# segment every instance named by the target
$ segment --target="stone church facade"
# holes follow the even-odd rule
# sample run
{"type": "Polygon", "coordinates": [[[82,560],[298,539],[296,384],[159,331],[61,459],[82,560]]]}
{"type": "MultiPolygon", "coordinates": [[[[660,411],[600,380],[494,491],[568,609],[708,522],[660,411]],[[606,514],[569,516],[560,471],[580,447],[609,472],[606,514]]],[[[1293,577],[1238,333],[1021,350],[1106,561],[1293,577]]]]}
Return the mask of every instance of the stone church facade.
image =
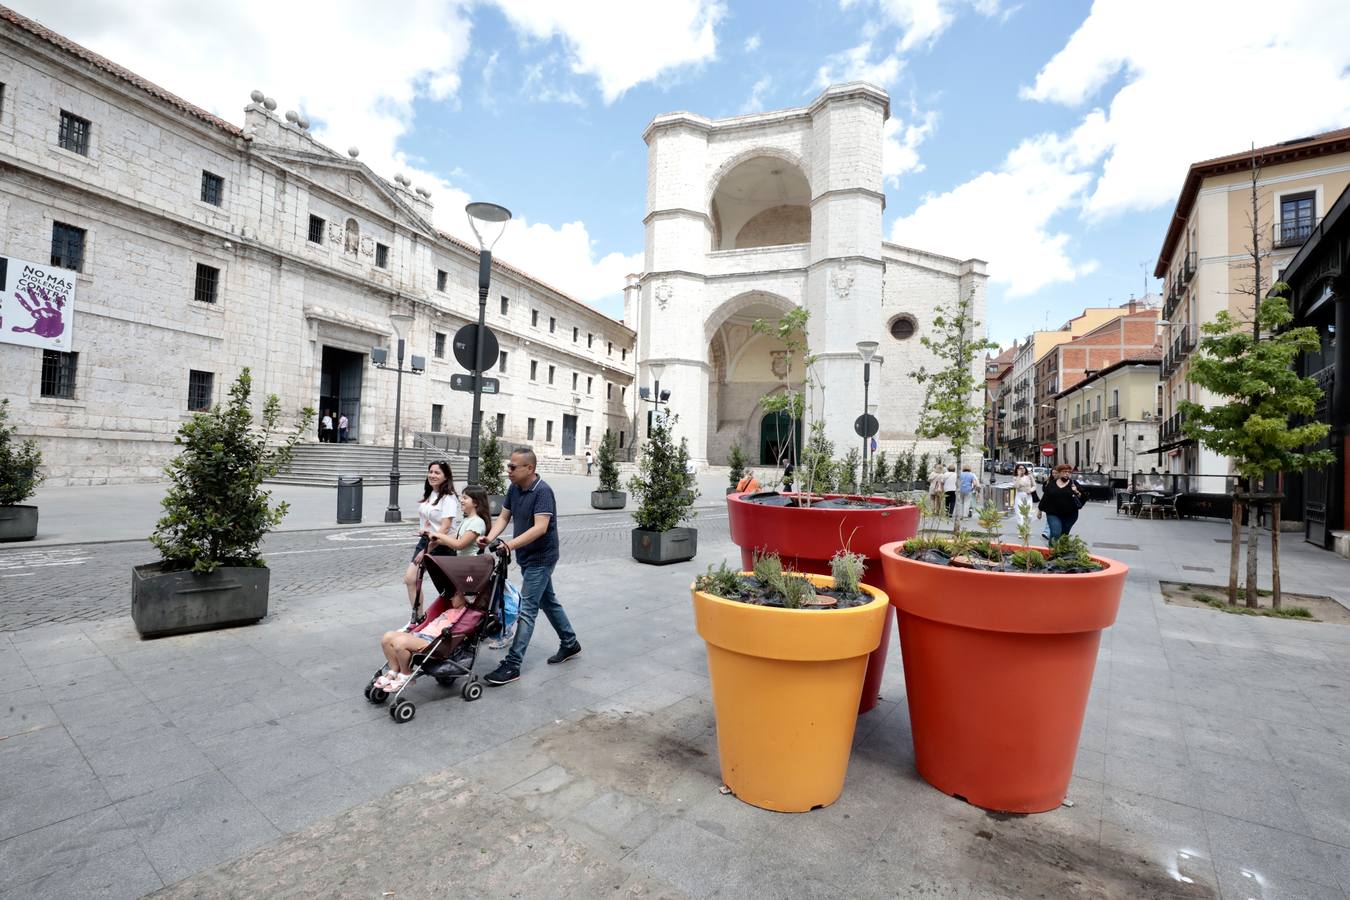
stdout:
{"type": "MultiPolygon", "coordinates": [[[[723,465],[733,443],[739,443],[752,463],[767,464],[780,455],[784,421],[764,411],[760,399],[802,379],[802,359],[791,359],[775,337],[754,332],[756,320],[774,321],[797,306],[806,308],[817,387],[809,393],[839,457],[863,443],[852,427],[864,408],[863,365],[855,344],[866,339],[879,342],[869,394],[880,424],[879,449],[943,453],[941,443],[918,441],[915,435],[924,397],[910,372],[937,364],[919,340],[931,327],[935,309],[964,295],[973,296],[975,320],[985,322],[986,265],[978,259],[959,260],[883,241],[883,126],[889,114],[889,96],[871,84],[851,83],[828,87],[809,106],[715,120],[683,111],[656,116],[643,135],[649,149],[644,273],[632,276],[625,294],[626,320],[638,330],[639,385],[654,388],[654,365],[696,461],[723,465]]],[[[983,359],[974,364],[978,384],[983,359]]]]}
{"type": "MultiPolygon", "coordinates": [[[[221,400],[242,367],[251,368],[258,407],[264,394],[276,392],[288,414],[308,405],[347,413],[355,442],[393,444],[395,376],[370,365],[370,348],[394,344],[390,313],[410,313],[409,353],[427,358],[425,374],[403,377],[402,421],[405,447],[416,432],[469,433],[471,394],[451,391],[453,333],[477,316],[477,249],[435,229],[431,197],[400,176],[387,181],[358,160],[358,152],[338,153],[315,141],[300,115],[277,115],[275,102],[255,92],[240,127],[222,120],[26,18],[0,6],[0,256],[76,269],[76,315],[70,354],[0,343],[0,395],[11,400],[11,420],[45,450],[47,472],[59,484],[154,479],[172,452],[173,435],[194,409],[221,400]]],[[[494,264],[487,322],[500,338],[502,352],[491,374],[501,380],[501,394],[484,398],[484,423],[500,425],[505,439],[535,445],[544,458],[580,455],[612,427],[631,448],[635,403],[635,331],[505,263],[494,264]]]]}

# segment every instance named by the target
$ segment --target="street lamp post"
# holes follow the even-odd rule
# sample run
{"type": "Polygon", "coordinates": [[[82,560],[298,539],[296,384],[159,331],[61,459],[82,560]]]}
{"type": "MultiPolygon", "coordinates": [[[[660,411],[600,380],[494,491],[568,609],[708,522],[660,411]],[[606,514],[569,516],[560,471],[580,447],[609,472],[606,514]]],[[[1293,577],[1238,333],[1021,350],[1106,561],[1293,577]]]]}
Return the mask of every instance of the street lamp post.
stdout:
{"type": "MultiPolygon", "coordinates": [[[[861,341],[856,344],[859,353],[864,363],[863,375],[864,387],[864,420],[869,413],[870,365],[879,345],[877,341],[861,341]]],[[[862,466],[859,481],[860,485],[867,483],[867,475],[869,467],[869,447],[871,439],[871,435],[865,435],[863,439],[862,466]]]]}
{"type": "Polygon", "coordinates": [[[660,390],[660,377],[666,367],[663,363],[651,363],[648,367],[653,377],[654,387],[650,393],[646,387],[639,387],[639,399],[645,402],[654,404],[655,410],[655,415],[659,420],[660,404],[669,402],[671,394],[669,390],[664,391],[660,390]]]}
{"type": "Polygon", "coordinates": [[[466,205],[465,209],[472,229],[480,244],[479,274],[478,279],[479,302],[474,359],[472,415],[467,483],[473,485],[479,484],[479,467],[482,409],[482,374],[485,362],[483,358],[486,335],[485,317],[491,270],[492,249],[500,238],[513,214],[505,207],[488,202],[473,202],[466,205]]]}
{"type": "MultiPolygon", "coordinates": [[[[401,521],[398,495],[400,478],[399,459],[401,444],[401,380],[405,371],[413,374],[421,374],[425,367],[425,359],[415,355],[411,357],[410,366],[405,370],[404,363],[406,346],[405,335],[413,321],[413,316],[402,313],[390,314],[390,321],[396,335],[396,369],[395,439],[389,481],[389,503],[384,516],[385,522],[396,523],[401,521]]],[[[372,352],[372,360],[378,368],[387,369],[387,351],[383,348],[375,348],[372,352]]]]}

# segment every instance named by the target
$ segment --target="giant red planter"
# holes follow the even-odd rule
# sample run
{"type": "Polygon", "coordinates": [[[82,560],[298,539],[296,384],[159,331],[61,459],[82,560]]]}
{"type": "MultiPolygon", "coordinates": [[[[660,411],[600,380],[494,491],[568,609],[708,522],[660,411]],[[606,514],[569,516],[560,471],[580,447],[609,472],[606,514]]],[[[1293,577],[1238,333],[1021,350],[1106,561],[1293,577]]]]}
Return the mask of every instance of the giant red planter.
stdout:
{"type": "MultiPolygon", "coordinates": [[[[898,503],[888,498],[828,494],[820,499],[848,498],[867,501],[869,508],[824,509],[816,507],[772,506],[748,502],[746,493],[731,493],[727,498],[731,539],[741,550],[743,570],[752,571],[755,550],[778,552],[785,566],[802,572],[830,574],[830,559],[843,547],[867,557],[863,582],[880,589],[884,582],[879,549],[884,543],[907,540],[917,533],[919,514],[917,506],[898,503]]],[[[860,715],[873,709],[877,702],[894,620],[894,611],[888,610],[879,647],[870,654],[859,710],[860,715]]],[[[785,494],[793,498],[805,495],[785,494]]]]}
{"type": "Polygon", "coordinates": [[[1103,630],[1114,622],[1128,569],[1123,563],[1094,556],[1104,569],[1082,574],[991,573],[927,563],[900,557],[901,543],[880,548],[888,594],[897,612],[916,764],[920,775],[938,790],[986,809],[1019,813],[1044,812],[1058,807],[1067,793],[1103,630]]]}

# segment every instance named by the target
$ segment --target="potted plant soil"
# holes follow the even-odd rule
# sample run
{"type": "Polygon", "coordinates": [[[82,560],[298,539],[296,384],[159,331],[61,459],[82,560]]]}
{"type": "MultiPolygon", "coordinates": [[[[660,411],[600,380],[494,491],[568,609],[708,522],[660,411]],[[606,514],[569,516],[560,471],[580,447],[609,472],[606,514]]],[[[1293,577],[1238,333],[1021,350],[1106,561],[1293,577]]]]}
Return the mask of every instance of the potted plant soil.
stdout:
{"type": "Polygon", "coordinates": [[[732,443],[729,453],[728,461],[729,465],[729,485],[725,493],[730,494],[737,491],[739,483],[746,476],[746,460],[739,443],[732,443]]]}
{"type": "Polygon", "coordinates": [[[8,424],[9,399],[2,399],[0,403],[0,542],[28,541],[36,537],[40,509],[34,505],[24,505],[23,501],[31,497],[45,477],[40,471],[42,456],[35,441],[27,439],[20,443],[15,438],[16,427],[8,424]]]}
{"type": "Polygon", "coordinates": [[[259,551],[262,539],[286,515],[288,504],[270,505],[271,493],[261,488],[262,483],[289,465],[295,445],[306,432],[314,414],[312,409],[302,410],[293,432],[279,445],[271,445],[280,423],[280,401],[272,394],[263,405],[261,428],[255,428],[250,405],[251,375],[246,367],[230,390],[229,402],[193,416],[178,432],[174,443],[183,449],[164,469],[171,483],[162,503],[165,512],[150,539],[161,555],[160,562],[134,567],[132,585],[132,619],[142,637],[154,637],[257,622],[267,614],[269,574],[259,551]]]}
{"type": "MultiPolygon", "coordinates": [[[[1127,568],[1118,562],[1090,555],[1080,539],[1066,535],[1049,551],[1030,547],[1031,516],[1023,515],[1022,546],[1004,546],[998,531],[1002,516],[992,503],[981,512],[982,540],[963,533],[958,516],[949,535],[930,531],[906,542],[890,543],[880,548],[888,596],[897,613],[916,763],[920,776],[941,791],[987,809],[1020,813],[1048,811],[1061,805],[1070,780],[1102,631],[1115,621],[1127,568]]],[[[972,340],[969,297],[934,317],[935,338],[922,340],[946,365],[937,373],[918,372],[916,377],[929,388],[919,434],[947,438],[958,462],[982,420],[982,411],[969,405],[976,388],[974,363],[985,342],[972,340]]]]}
{"type": "Polygon", "coordinates": [[[757,556],[752,570],[738,575],[724,564],[697,578],[691,588],[697,630],[706,643],[723,781],[735,796],[750,805],[781,812],[804,812],[832,804],[843,792],[868,656],[881,641],[888,600],[883,592],[860,582],[864,562],[858,554],[841,553],[834,559],[832,576],[786,572],[778,556],[770,553],[757,556]]]}
{"type": "Polygon", "coordinates": [[[679,525],[693,516],[692,506],[697,496],[697,488],[693,478],[687,474],[688,460],[687,441],[682,439],[677,447],[674,443],[671,430],[678,417],[668,412],[654,417],[649,436],[643,446],[638,473],[630,479],[628,486],[638,499],[638,507],[633,516],[637,526],[632,532],[632,557],[640,562],[658,565],[687,561],[697,553],[697,529],[679,525]]]}
{"type": "Polygon", "coordinates": [[[622,509],[626,506],[627,494],[618,490],[620,476],[616,460],[617,450],[617,436],[607,427],[600,445],[597,459],[599,468],[598,473],[598,490],[591,493],[591,504],[594,509],[613,510],[622,509]]]}
{"type": "Polygon", "coordinates": [[[484,441],[480,458],[479,473],[481,484],[488,497],[491,516],[500,514],[506,491],[506,484],[499,436],[492,425],[487,430],[487,437],[484,441]]]}
{"type": "MultiPolygon", "coordinates": [[[[883,496],[845,496],[829,492],[841,467],[833,462],[833,446],[825,435],[824,422],[814,419],[799,462],[795,455],[795,434],[786,440],[802,491],[798,493],[759,492],[755,494],[733,493],[727,497],[731,540],[740,548],[743,568],[750,569],[757,550],[779,554],[786,566],[805,573],[829,574],[831,558],[845,548],[866,558],[862,582],[880,588],[883,582],[879,549],[882,544],[912,537],[918,532],[918,508],[883,496]]],[[[806,403],[814,378],[814,357],[808,353],[807,312],[800,308],[784,315],[775,326],[756,321],[755,330],[775,335],[792,354],[800,353],[805,366],[802,381],[760,399],[766,413],[785,412],[793,423],[814,412],[806,403]]],[[[865,713],[876,707],[895,614],[887,610],[883,638],[870,657],[858,712],[865,713]]]]}

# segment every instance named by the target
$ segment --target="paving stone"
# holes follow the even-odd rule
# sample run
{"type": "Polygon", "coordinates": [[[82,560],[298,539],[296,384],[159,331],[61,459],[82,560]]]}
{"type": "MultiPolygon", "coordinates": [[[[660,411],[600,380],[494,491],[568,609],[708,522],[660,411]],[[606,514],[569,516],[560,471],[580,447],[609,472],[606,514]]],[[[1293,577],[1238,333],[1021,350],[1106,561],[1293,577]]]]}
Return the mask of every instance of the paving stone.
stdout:
{"type": "Polygon", "coordinates": [[[161,887],[163,882],[146,855],[139,846],[132,844],[81,861],[0,894],[0,900],[66,900],[73,897],[92,900],[131,900],[145,895],[161,887]]]}

